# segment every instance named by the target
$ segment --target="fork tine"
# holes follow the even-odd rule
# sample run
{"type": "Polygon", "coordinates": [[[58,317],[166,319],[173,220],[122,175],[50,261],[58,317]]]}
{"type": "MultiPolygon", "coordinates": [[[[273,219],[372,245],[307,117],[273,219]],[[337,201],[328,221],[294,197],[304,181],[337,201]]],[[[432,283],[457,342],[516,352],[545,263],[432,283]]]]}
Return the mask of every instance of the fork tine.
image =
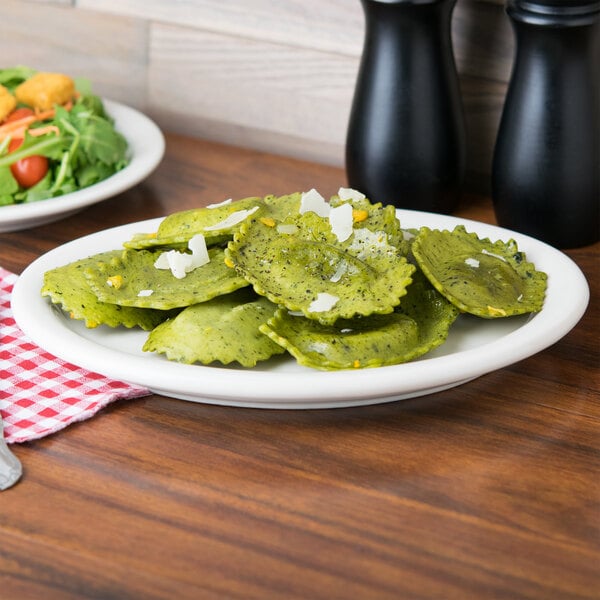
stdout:
{"type": "Polygon", "coordinates": [[[0,417],[0,491],[5,490],[15,484],[20,478],[22,474],[22,466],[19,460],[9,449],[4,439],[3,424],[1,416],[0,417]]]}

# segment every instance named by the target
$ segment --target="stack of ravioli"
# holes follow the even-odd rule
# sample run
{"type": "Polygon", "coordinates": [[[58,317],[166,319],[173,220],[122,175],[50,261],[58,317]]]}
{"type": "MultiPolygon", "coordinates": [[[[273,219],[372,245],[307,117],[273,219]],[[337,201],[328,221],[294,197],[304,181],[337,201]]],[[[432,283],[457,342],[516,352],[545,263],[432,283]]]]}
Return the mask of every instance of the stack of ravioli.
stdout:
{"type": "Polygon", "coordinates": [[[356,190],[343,188],[327,202],[316,190],[282,196],[253,197],[175,213],[163,219],[156,232],[136,234],[118,250],[107,251],[46,272],[41,293],[88,327],[139,327],[150,332],[142,349],[185,364],[236,363],[246,368],[286,352],[304,366],[324,370],[367,368],[398,364],[416,359],[442,344],[460,313],[468,313],[480,318],[503,318],[542,310],[547,276],[526,259],[513,240],[490,242],[458,226],[452,231],[403,229],[393,206],[372,203],[356,190]]]}

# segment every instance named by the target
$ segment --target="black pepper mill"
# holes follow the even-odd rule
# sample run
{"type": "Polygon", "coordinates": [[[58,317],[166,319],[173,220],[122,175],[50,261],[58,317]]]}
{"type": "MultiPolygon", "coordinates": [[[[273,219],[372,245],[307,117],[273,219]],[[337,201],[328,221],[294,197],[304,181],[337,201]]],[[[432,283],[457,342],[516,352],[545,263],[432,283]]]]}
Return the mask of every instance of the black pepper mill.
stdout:
{"type": "Polygon", "coordinates": [[[509,0],[506,6],[515,33],[516,53],[495,148],[492,175],[492,193],[497,219],[500,225],[531,235],[559,248],[579,247],[595,242],[600,238],[600,33],[600,1],[509,0]]]}
{"type": "Polygon", "coordinates": [[[452,212],[457,206],[464,172],[465,152],[464,120],[458,81],[451,40],[451,16],[456,0],[361,0],[365,15],[366,34],[351,112],[346,143],[346,168],[349,186],[366,194],[372,201],[394,204],[398,207],[445,213],[452,212]]]}

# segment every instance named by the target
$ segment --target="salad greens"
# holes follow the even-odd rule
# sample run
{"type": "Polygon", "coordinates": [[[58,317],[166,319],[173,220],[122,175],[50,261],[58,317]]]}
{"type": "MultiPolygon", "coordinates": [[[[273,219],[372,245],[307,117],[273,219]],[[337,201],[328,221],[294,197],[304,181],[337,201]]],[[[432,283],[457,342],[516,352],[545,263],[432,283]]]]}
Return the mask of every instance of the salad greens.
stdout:
{"type": "MultiPolygon", "coordinates": [[[[16,150],[10,151],[9,146],[15,130],[4,122],[0,124],[0,206],[38,201],[74,192],[108,178],[128,164],[128,147],[126,139],[117,131],[100,98],[91,93],[90,83],[82,79],[75,79],[76,94],[68,106],[55,105],[48,117],[32,122],[24,133],[23,142],[16,150]],[[34,156],[42,156],[48,158],[48,171],[40,181],[28,188],[22,187],[14,177],[10,167],[14,163],[34,156]]],[[[14,67],[0,70],[0,84],[13,94],[19,85],[37,73],[29,67],[14,67]]],[[[18,103],[16,108],[23,108],[24,104],[18,103]]]]}

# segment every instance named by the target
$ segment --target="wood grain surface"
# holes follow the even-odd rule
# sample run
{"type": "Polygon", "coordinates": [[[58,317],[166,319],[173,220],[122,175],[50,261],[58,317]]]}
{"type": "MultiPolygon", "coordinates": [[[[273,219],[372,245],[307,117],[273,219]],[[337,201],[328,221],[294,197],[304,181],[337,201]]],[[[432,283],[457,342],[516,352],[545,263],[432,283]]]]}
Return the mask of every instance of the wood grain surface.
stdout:
{"type": "MultiPolygon", "coordinates": [[[[115,403],[92,418],[39,441],[11,446],[24,465],[24,477],[16,487],[0,495],[0,596],[1,600],[56,599],[339,599],[597,599],[600,586],[599,384],[599,244],[567,252],[587,275],[592,291],[591,305],[581,322],[558,343],[531,358],[448,391],[406,401],[361,408],[301,411],[281,411],[218,407],[153,396],[115,403]]],[[[284,193],[315,187],[327,196],[346,183],[342,170],[178,136],[168,135],[166,160],[142,185],[64,220],[28,231],[0,234],[0,265],[19,273],[37,256],[76,237],[110,227],[234,197],[284,193]]],[[[490,199],[465,196],[459,215],[493,223],[490,199]]]]}

